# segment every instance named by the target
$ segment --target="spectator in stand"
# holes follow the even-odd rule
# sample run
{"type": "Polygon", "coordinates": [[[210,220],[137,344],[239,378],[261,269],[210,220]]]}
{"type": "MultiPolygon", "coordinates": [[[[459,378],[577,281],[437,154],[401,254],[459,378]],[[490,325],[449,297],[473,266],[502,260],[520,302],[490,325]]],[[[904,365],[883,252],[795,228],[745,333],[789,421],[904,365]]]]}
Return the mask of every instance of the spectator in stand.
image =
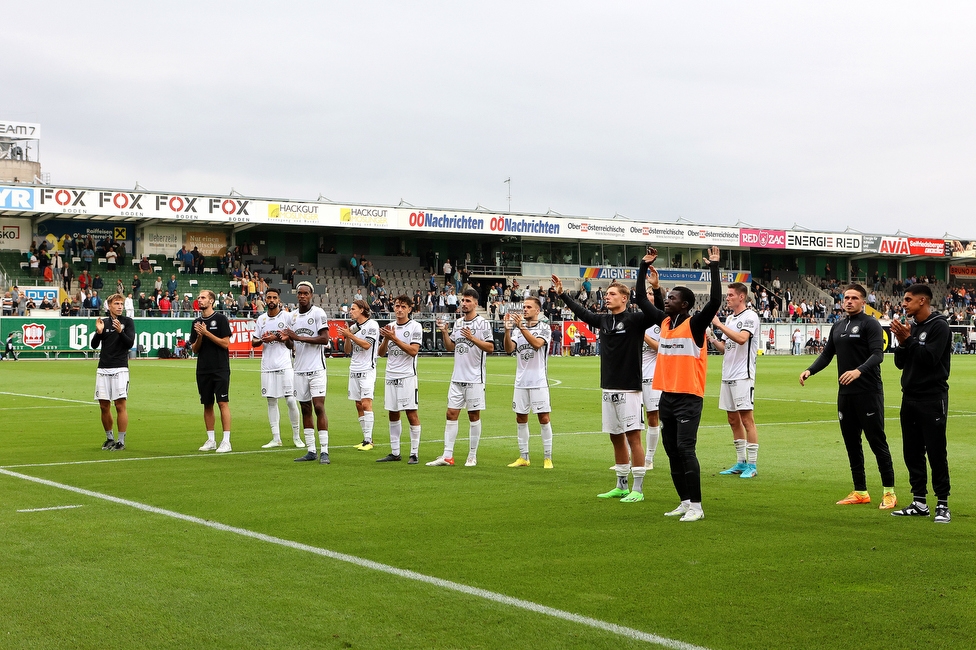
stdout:
{"type": "Polygon", "coordinates": [[[114,249],[109,248],[105,255],[107,270],[112,271],[116,271],[116,264],[118,256],[114,249]]]}
{"type": "Polygon", "coordinates": [[[180,258],[182,269],[183,272],[191,274],[195,273],[194,262],[195,258],[192,252],[187,250],[184,245],[182,254],[180,258]]]}
{"type": "Polygon", "coordinates": [[[158,307],[160,312],[163,317],[167,317],[171,316],[171,309],[172,305],[170,301],[166,295],[162,294],[158,301],[158,307]]]}
{"type": "Polygon", "coordinates": [[[138,274],[134,274],[133,279],[131,285],[131,289],[133,293],[138,293],[141,288],[141,281],[138,274]]]}
{"type": "Polygon", "coordinates": [[[123,305],[124,314],[129,318],[133,318],[135,314],[133,298],[133,293],[128,293],[124,300],[123,305]]]}
{"type": "Polygon", "coordinates": [[[93,290],[89,302],[90,316],[98,316],[100,313],[100,309],[102,305],[102,299],[98,295],[97,290],[93,290]]]}
{"type": "Polygon", "coordinates": [[[124,295],[125,289],[124,284],[121,278],[117,279],[116,293],[120,295],[124,295]]]}
{"type": "Polygon", "coordinates": [[[102,290],[104,286],[104,282],[100,275],[101,274],[96,274],[94,278],[92,279],[91,284],[91,288],[94,290],[102,290]]]}

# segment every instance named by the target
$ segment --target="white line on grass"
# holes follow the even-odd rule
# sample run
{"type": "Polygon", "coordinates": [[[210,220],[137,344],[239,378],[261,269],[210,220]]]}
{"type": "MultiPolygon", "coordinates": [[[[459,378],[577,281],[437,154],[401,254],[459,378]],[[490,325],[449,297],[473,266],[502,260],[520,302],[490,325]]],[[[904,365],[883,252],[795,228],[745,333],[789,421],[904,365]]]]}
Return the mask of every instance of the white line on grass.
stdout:
{"type": "Polygon", "coordinates": [[[12,407],[0,407],[0,411],[24,410],[39,409],[43,409],[47,410],[54,409],[81,408],[84,406],[92,406],[92,404],[85,403],[87,404],[57,406],[43,405],[32,406],[12,407]]]}
{"type": "Polygon", "coordinates": [[[702,647],[638,630],[561,610],[525,600],[400,568],[358,557],[200,518],[97,492],[1,469],[0,473],[12,477],[137,509],[153,514],[160,515],[210,528],[309,553],[402,578],[423,583],[501,604],[567,621],[608,632],[623,637],[679,650],[707,650],[702,647]]]}
{"type": "Polygon", "coordinates": [[[17,510],[17,512],[22,513],[29,513],[47,511],[70,509],[79,508],[84,506],[82,505],[66,505],[62,506],[58,506],[41,508],[29,509],[25,509],[17,510]]]}
{"type": "Polygon", "coordinates": [[[0,391],[0,395],[6,395],[39,399],[68,402],[93,406],[98,405],[94,400],[86,401],[55,397],[38,395],[16,393],[14,392],[0,391]]]}

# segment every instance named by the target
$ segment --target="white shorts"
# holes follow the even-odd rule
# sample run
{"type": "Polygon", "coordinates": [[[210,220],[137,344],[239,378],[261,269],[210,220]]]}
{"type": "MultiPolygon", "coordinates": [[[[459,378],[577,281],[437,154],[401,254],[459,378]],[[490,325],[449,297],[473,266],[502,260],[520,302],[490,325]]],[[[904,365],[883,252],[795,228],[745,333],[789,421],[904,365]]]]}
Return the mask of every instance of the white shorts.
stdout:
{"type": "Polygon", "coordinates": [[[348,399],[358,401],[365,399],[373,399],[375,388],[376,374],[375,369],[364,372],[350,372],[348,383],[348,399]]]}
{"type": "Polygon", "coordinates": [[[662,391],[653,389],[652,384],[653,380],[645,380],[642,385],[643,400],[643,404],[647,412],[654,412],[659,410],[659,404],[662,392],[662,391]]]}
{"type": "Polygon", "coordinates": [[[461,383],[452,381],[450,384],[448,398],[448,408],[451,409],[473,411],[479,411],[485,409],[485,384],[481,383],[461,383]]]}
{"type": "Polygon", "coordinates": [[[534,413],[538,414],[551,412],[549,388],[548,386],[536,388],[515,388],[512,407],[514,412],[518,414],[523,414],[534,413]]]}
{"type": "Polygon", "coordinates": [[[129,383],[129,370],[125,368],[116,369],[111,368],[107,369],[98,369],[96,375],[96,383],[94,399],[101,401],[115,401],[121,399],[127,399],[127,391],[129,383]]]}
{"type": "Polygon", "coordinates": [[[387,379],[385,382],[385,397],[384,406],[385,410],[393,412],[417,410],[419,406],[419,394],[417,376],[395,379],[387,379]]]}
{"type": "Polygon", "coordinates": [[[290,397],[294,395],[294,374],[292,369],[287,369],[268,371],[262,371],[261,381],[262,389],[262,396],[269,398],[277,398],[290,397]]]}
{"type": "Polygon", "coordinates": [[[613,434],[621,434],[630,431],[643,429],[644,423],[641,391],[618,391],[605,389],[602,393],[602,408],[603,432],[613,434]]]}
{"type": "Polygon", "coordinates": [[[318,370],[311,372],[294,372],[294,394],[297,401],[307,403],[311,402],[313,398],[326,397],[327,379],[325,370],[318,370]]]}
{"type": "Polygon", "coordinates": [[[749,411],[754,410],[754,379],[742,379],[738,380],[722,380],[720,392],[719,409],[727,411],[749,411]]]}

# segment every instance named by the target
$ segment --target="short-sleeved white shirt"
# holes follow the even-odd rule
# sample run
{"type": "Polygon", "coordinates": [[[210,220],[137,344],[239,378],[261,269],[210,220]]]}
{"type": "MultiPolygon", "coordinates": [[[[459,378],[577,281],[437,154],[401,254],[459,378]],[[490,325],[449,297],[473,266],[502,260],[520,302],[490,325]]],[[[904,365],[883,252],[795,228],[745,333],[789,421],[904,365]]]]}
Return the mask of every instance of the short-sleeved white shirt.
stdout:
{"type": "MultiPolygon", "coordinates": [[[[417,375],[417,357],[408,354],[395,344],[389,342],[387,353],[386,379],[400,379],[417,375]]],[[[408,320],[406,324],[400,325],[395,322],[388,324],[394,328],[396,337],[401,341],[409,345],[414,344],[422,345],[423,330],[421,324],[416,321],[408,320]]]]}
{"type": "MultiPolygon", "coordinates": [[[[261,367],[262,371],[272,371],[292,368],[291,353],[284,342],[279,341],[263,342],[261,367]]],[[[266,334],[273,333],[290,327],[292,315],[280,309],[276,317],[272,317],[266,313],[261,314],[255,321],[254,337],[259,339],[266,334]]]]}
{"type": "Polygon", "coordinates": [[[472,342],[465,338],[462,333],[464,328],[469,328],[475,338],[485,341],[493,341],[493,335],[490,323],[479,315],[467,322],[462,318],[455,321],[450,338],[455,343],[454,358],[454,368],[451,381],[462,383],[486,383],[486,353],[472,342]]]}
{"type": "MultiPolygon", "coordinates": [[[[297,341],[294,344],[295,357],[294,372],[309,372],[325,369],[325,349],[323,344],[314,344],[297,341]]],[[[320,330],[328,328],[328,320],[324,311],[316,306],[312,306],[308,311],[303,313],[298,310],[291,313],[292,319],[291,329],[297,334],[303,336],[317,336],[320,330]]]]}
{"type": "Polygon", "coordinates": [[[755,373],[758,348],[756,338],[759,332],[760,322],[759,316],[754,310],[745,309],[738,314],[728,317],[725,322],[726,326],[736,331],[748,331],[750,336],[745,344],[738,344],[725,336],[725,351],[723,361],[722,380],[755,379],[755,373]]]}
{"type": "Polygon", "coordinates": [[[534,337],[543,339],[545,343],[539,350],[531,347],[521,329],[513,328],[511,338],[516,347],[515,354],[517,361],[515,388],[540,388],[548,386],[547,368],[549,344],[552,334],[549,322],[542,318],[534,325],[526,329],[534,337]]]}
{"type": "Polygon", "coordinates": [[[368,319],[360,325],[358,331],[354,334],[358,338],[364,339],[370,343],[370,347],[367,349],[352,343],[351,348],[350,372],[364,372],[375,369],[379,338],[379,327],[376,321],[372,319],[368,319]]]}
{"type": "MultiPolygon", "coordinates": [[[[653,379],[655,372],[658,353],[655,349],[651,348],[645,341],[643,345],[642,358],[642,380],[646,382],[653,379]]],[[[649,336],[653,340],[660,341],[661,330],[659,325],[655,325],[645,330],[645,336],[649,336]]]]}

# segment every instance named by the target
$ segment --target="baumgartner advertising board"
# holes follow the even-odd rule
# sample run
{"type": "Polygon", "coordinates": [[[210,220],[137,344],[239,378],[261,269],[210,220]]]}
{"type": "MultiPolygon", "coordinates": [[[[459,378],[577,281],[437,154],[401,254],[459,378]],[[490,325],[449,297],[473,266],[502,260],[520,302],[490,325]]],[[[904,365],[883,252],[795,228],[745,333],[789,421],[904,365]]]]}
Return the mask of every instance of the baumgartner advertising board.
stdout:
{"type": "Polygon", "coordinates": [[[786,231],[786,248],[794,250],[827,251],[854,253],[862,251],[862,239],[860,234],[832,233],[825,233],[801,231],[786,231]]]}

